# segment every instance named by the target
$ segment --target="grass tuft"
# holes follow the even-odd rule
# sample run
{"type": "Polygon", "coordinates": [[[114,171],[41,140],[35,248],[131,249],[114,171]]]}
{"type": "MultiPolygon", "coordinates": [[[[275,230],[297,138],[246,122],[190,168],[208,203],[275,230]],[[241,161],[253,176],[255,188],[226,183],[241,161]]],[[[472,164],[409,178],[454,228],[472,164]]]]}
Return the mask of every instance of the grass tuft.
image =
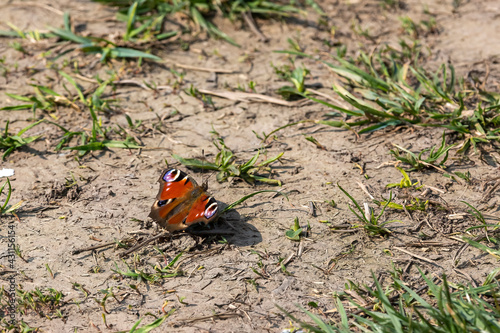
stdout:
{"type": "Polygon", "coordinates": [[[138,327],[142,321],[143,319],[144,318],[139,319],[129,331],[120,331],[116,333],[145,333],[149,332],[162,325],[165,320],[175,311],[175,308],[173,308],[165,315],[157,319],[151,323],[143,326],[142,327],[138,327]]]}
{"type": "MultiPolygon", "coordinates": [[[[51,288],[47,288],[43,290],[36,287],[33,291],[27,291],[20,289],[16,289],[17,309],[22,315],[26,315],[32,311],[42,317],[54,318],[57,317],[61,318],[62,316],[60,309],[65,303],[63,301],[64,295],[58,290],[51,288]]],[[[6,297],[5,290],[1,298],[6,297]]]]}
{"type": "Polygon", "coordinates": [[[132,269],[129,264],[123,261],[127,268],[125,271],[120,269],[115,262],[115,269],[112,270],[117,274],[121,276],[131,278],[136,280],[140,283],[141,282],[145,282],[156,283],[165,278],[170,278],[184,275],[184,272],[179,268],[180,264],[174,266],[179,260],[183,253],[181,252],[167,264],[163,267],[160,263],[155,266],[152,266],[153,272],[149,272],[136,268],[132,269]]]}
{"type": "Polygon", "coordinates": [[[12,187],[9,179],[8,177],[6,181],[0,188],[0,195],[2,195],[3,191],[4,190],[6,185],[8,185],[8,189],[4,203],[0,206],[0,216],[5,215],[3,214],[13,213],[19,208],[20,208],[23,202],[24,201],[21,201],[13,205],[9,206],[8,203],[9,203],[12,192],[12,187]]]}
{"type": "Polygon", "coordinates": [[[231,177],[241,178],[242,179],[250,184],[258,182],[281,186],[281,181],[268,178],[259,175],[258,173],[265,171],[270,172],[271,170],[270,165],[280,159],[284,153],[281,153],[274,157],[258,163],[260,155],[260,150],[249,160],[241,164],[236,164],[236,157],[229,147],[227,147],[222,137],[218,133],[214,132],[217,136],[213,143],[218,150],[215,160],[215,163],[205,161],[200,159],[190,158],[184,158],[175,154],[171,155],[182,164],[188,167],[193,168],[218,171],[216,178],[218,182],[225,182],[231,177]]]}
{"type": "Polygon", "coordinates": [[[363,210],[353,197],[339,185],[338,186],[341,191],[351,200],[355,207],[354,210],[350,205],[349,208],[356,216],[361,223],[361,225],[355,225],[352,227],[357,228],[361,227],[371,236],[380,236],[384,237],[389,235],[391,233],[385,226],[388,224],[401,221],[396,220],[392,220],[381,222],[380,220],[386,209],[391,203],[392,199],[392,193],[391,191],[389,199],[383,202],[383,206],[379,214],[376,216],[371,208],[365,202],[363,210]]]}
{"type": "Polygon", "coordinates": [[[444,169],[444,163],[447,161],[448,157],[449,150],[456,145],[446,145],[445,134],[443,131],[441,145],[438,147],[436,146],[422,150],[418,155],[418,156],[409,150],[397,145],[393,145],[398,149],[390,150],[390,152],[397,160],[412,166],[408,171],[419,170],[434,166],[438,166],[444,169]],[[400,150],[406,153],[406,155],[401,155],[400,150]],[[424,154],[428,154],[427,158],[423,158],[424,154]],[[441,160],[438,162],[439,158],[441,160]]]}
{"type": "MultiPolygon", "coordinates": [[[[135,138],[117,124],[117,128],[106,128],[102,126],[101,120],[98,116],[99,112],[109,112],[111,100],[102,98],[106,88],[114,81],[115,77],[111,76],[109,79],[100,82],[94,90],[87,93],[82,90],[73,77],[62,71],[58,71],[59,75],[63,77],[70,85],[74,87],[76,94],[74,98],[64,96],[46,87],[38,85],[32,85],[34,88],[34,95],[29,97],[10,94],[6,95],[17,100],[31,103],[5,107],[3,109],[17,110],[26,109],[30,109],[34,112],[38,109],[48,112],[56,111],[58,105],[69,106],[79,112],[87,110],[92,122],[92,128],[90,132],[82,131],[72,131],[52,121],[46,120],[41,120],[28,126],[20,131],[17,135],[8,135],[8,121],[4,133],[0,138],[0,149],[5,149],[4,158],[10,154],[13,150],[27,144],[39,138],[39,136],[34,136],[26,138],[21,138],[21,135],[26,131],[44,121],[53,125],[61,129],[64,133],[55,147],[55,151],[63,150],[75,150],[82,156],[92,151],[108,149],[108,148],[139,149],[142,147],[136,142],[135,138]],[[68,147],[66,146],[74,137],[80,137],[80,144],[75,146],[68,147]],[[109,138],[113,134],[118,134],[125,140],[114,140],[109,138]]],[[[133,125],[129,116],[125,116],[132,129],[138,128],[139,124],[133,125]]]]}
{"type": "Polygon", "coordinates": [[[0,149],[5,150],[4,155],[3,153],[2,160],[4,160],[9,155],[16,149],[26,145],[40,138],[40,136],[32,136],[23,138],[22,136],[25,132],[43,122],[43,120],[40,120],[27,126],[19,131],[16,135],[9,135],[8,129],[10,121],[8,120],[6,123],[5,129],[0,137],[0,149]]]}
{"type": "MultiPolygon", "coordinates": [[[[305,13],[297,7],[298,3],[288,5],[273,1],[225,1],[203,0],[173,1],[137,1],[133,2],[117,0],[93,0],[101,3],[119,8],[117,19],[126,22],[126,31],[123,37],[124,41],[149,41],[160,40],[177,35],[178,31],[163,31],[165,21],[175,21],[181,26],[183,31],[193,33],[202,30],[212,37],[219,38],[235,46],[240,46],[227,34],[221,30],[212,22],[211,18],[218,13],[232,22],[245,20],[245,16],[252,15],[258,15],[262,17],[285,17],[305,13]],[[188,18],[189,24],[184,24],[178,17],[188,18]]],[[[323,16],[325,14],[315,1],[307,0],[305,4],[323,16]]]]}
{"type": "Polygon", "coordinates": [[[420,274],[425,283],[425,287],[417,289],[409,288],[407,284],[393,275],[391,283],[394,288],[384,289],[373,273],[374,288],[365,286],[369,293],[372,306],[362,306],[356,301],[349,297],[347,293],[337,296],[337,309],[340,316],[340,322],[327,322],[307,310],[300,308],[312,321],[312,323],[301,320],[282,308],[278,307],[289,318],[303,328],[312,332],[345,333],[354,331],[388,333],[403,332],[425,333],[430,332],[441,333],[496,332],[500,331],[500,311],[495,301],[499,295],[500,287],[498,280],[480,287],[462,286],[452,287],[448,282],[446,275],[442,275],[442,284],[438,285],[420,270],[420,274]],[[364,315],[348,314],[340,299],[345,299],[364,315]],[[427,290],[427,296],[420,296],[422,290],[427,290]],[[390,292],[395,294],[389,298],[390,292]]]}
{"type": "MultiPolygon", "coordinates": [[[[316,97],[307,89],[303,92],[303,96],[357,119],[352,126],[369,125],[358,130],[360,134],[382,129],[389,126],[407,125],[429,127],[441,127],[458,133],[462,141],[462,146],[458,152],[465,152],[471,147],[475,148],[477,144],[500,139],[500,94],[485,90],[480,85],[470,86],[470,84],[456,78],[453,65],[441,65],[437,71],[430,72],[419,66],[420,48],[401,41],[401,50],[396,50],[388,46],[370,55],[363,53],[356,60],[347,60],[337,56],[332,56],[336,64],[324,60],[320,61],[331,69],[342,80],[333,84],[333,91],[351,106],[351,111],[316,97]]],[[[294,50],[280,52],[281,53],[314,59],[311,55],[294,50]]]]}

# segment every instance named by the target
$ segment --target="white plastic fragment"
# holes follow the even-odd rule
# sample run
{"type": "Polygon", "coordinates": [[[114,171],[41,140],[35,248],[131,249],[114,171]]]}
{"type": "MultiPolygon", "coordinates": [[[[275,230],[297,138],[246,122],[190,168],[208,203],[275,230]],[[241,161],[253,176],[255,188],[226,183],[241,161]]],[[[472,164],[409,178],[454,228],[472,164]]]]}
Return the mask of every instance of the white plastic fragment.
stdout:
{"type": "Polygon", "coordinates": [[[0,170],[0,178],[5,177],[9,177],[14,175],[14,169],[8,169],[2,168],[4,169],[0,170]]]}

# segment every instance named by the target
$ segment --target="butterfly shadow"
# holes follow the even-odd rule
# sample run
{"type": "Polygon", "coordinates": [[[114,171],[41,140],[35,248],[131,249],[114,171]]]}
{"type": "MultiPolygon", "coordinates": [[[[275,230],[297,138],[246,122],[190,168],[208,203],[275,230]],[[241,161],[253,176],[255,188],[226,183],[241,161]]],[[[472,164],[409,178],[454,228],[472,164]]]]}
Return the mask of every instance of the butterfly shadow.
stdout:
{"type": "MultiPolygon", "coordinates": [[[[222,236],[231,244],[237,246],[248,246],[257,244],[262,242],[262,235],[254,226],[246,222],[246,218],[241,216],[236,209],[232,209],[221,214],[215,223],[211,225],[210,230],[199,230],[193,229],[188,231],[192,234],[200,236],[218,235],[222,236]]],[[[219,206],[222,212],[227,205],[219,201],[219,206]]]]}

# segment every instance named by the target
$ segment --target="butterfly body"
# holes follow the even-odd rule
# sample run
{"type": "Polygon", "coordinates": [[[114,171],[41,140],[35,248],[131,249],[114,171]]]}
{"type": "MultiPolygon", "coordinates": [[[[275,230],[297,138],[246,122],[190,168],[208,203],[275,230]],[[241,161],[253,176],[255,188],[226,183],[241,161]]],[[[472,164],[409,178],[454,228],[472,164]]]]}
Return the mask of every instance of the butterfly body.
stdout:
{"type": "Polygon", "coordinates": [[[218,210],[218,205],[215,199],[207,194],[205,188],[197,184],[195,180],[182,171],[177,169],[166,169],[159,178],[160,188],[155,202],[151,208],[151,213],[148,215],[162,226],[162,227],[171,232],[185,229],[192,225],[200,223],[207,224],[216,219],[218,210]]]}

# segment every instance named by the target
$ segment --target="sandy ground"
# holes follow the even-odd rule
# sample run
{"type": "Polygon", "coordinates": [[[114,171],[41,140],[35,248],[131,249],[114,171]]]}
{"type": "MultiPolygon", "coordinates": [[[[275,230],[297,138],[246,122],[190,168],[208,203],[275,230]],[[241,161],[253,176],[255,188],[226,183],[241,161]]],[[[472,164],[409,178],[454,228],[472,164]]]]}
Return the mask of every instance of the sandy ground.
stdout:
{"type": "MultiPolygon", "coordinates": [[[[383,220],[398,219],[403,222],[389,225],[392,233],[388,238],[370,237],[361,229],[355,232],[332,232],[330,226],[357,222],[348,208],[349,201],[337,186],[337,182],[360,202],[372,202],[358,184],[362,183],[375,198],[389,197],[386,184],[400,182],[401,174],[392,166],[382,163],[394,161],[389,152],[393,142],[418,151],[440,142],[442,129],[392,128],[357,137],[353,132],[305,123],[284,129],[265,145],[265,158],[285,153],[266,175],[283,183],[281,188],[259,183],[253,186],[235,179],[218,184],[213,174],[191,171],[177,164],[170,154],[213,160],[217,152],[210,133],[214,128],[242,162],[253,156],[262,143],[252,131],[268,133],[281,126],[304,119],[323,119],[329,108],[313,103],[290,107],[265,103],[239,102],[213,97],[214,109],[179,89],[154,92],[135,86],[118,86],[105,92],[105,97],[117,99],[113,112],[100,114],[104,126],[127,126],[124,114],[143,123],[134,133],[147,148],[140,150],[111,149],[93,152],[77,160],[75,152],[53,150],[63,131],[45,122],[27,133],[43,137],[9,156],[0,166],[14,169],[12,202],[25,201],[16,218],[4,215],[0,225],[0,260],[7,260],[7,224],[15,221],[17,241],[25,260],[16,259],[16,281],[23,290],[53,288],[63,292],[62,319],[49,310],[41,317],[31,310],[17,318],[46,332],[111,332],[130,329],[140,317],[147,324],[172,309],[176,310],[157,331],[278,332],[289,327],[289,322],[276,304],[303,318],[297,304],[321,315],[326,320],[335,319],[335,293],[343,291],[347,281],[372,284],[371,271],[383,281],[391,270],[391,262],[404,270],[408,281],[418,280],[417,266],[430,273],[447,273],[451,281],[481,283],[498,262],[474,248],[466,249],[455,266],[453,258],[462,244],[450,237],[480,223],[465,213],[467,209],[462,200],[482,209],[487,216],[499,216],[498,196],[483,197],[498,177],[498,152],[486,149],[464,159],[453,151],[447,164],[451,171],[471,172],[471,183],[455,183],[434,169],[411,174],[411,178],[438,189],[427,197],[448,209],[430,208],[426,213],[386,211],[383,220]],[[144,239],[158,228],[147,216],[157,193],[157,180],[166,161],[188,172],[199,183],[208,178],[209,191],[218,201],[226,205],[256,190],[273,189],[287,192],[289,200],[270,192],[258,195],[219,218],[214,227],[232,232],[224,242],[221,236],[200,237],[178,236],[155,245],[163,255],[150,245],[123,260],[117,255],[124,250],[111,247],[73,255],[73,250],[115,240],[144,239]],[[178,268],[185,274],[152,282],[138,281],[115,273],[116,267],[154,273],[154,265],[164,265],[183,251],[178,268]],[[312,229],[300,243],[283,236],[295,218],[312,229]],[[117,297],[106,300],[106,327],[100,302],[110,286],[117,297]],[[303,137],[313,135],[326,149],[319,149],[303,137]],[[78,185],[69,190],[64,186],[74,175],[78,185]],[[278,266],[281,259],[287,260],[287,274],[278,266]],[[429,260],[423,261],[398,249],[403,249],[429,260]],[[310,204],[316,202],[316,214],[311,215],[310,204]],[[332,200],[338,205],[333,208],[324,202],[332,200]],[[311,302],[318,303],[318,310],[307,305],[311,302]]],[[[436,19],[438,30],[418,37],[429,49],[428,69],[450,60],[461,77],[489,74],[488,84],[498,93],[500,29],[500,6],[497,1],[464,1],[457,9],[448,1],[406,1],[395,9],[384,9],[378,1],[320,1],[336,34],[318,24],[316,15],[286,21],[258,20],[261,30],[271,40],[264,44],[243,25],[216,21],[243,47],[239,48],[199,35],[185,52],[177,45],[160,45],[154,52],[165,60],[164,64],[147,62],[142,65],[115,61],[102,65],[96,57],[73,51],[58,59],[40,55],[53,46],[54,41],[22,42],[29,54],[23,54],[8,47],[12,39],[0,38],[0,68],[8,73],[0,77],[0,107],[17,104],[4,93],[26,95],[34,92],[30,84],[42,84],[67,95],[57,69],[70,73],[77,65],[81,75],[90,78],[98,74],[105,79],[113,69],[121,78],[173,86],[178,78],[169,69],[185,72],[181,87],[223,91],[255,81],[257,93],[278,97],[274,91],[287,83],[279,80],[272,67],[289,64],[287,56],[272,52],[289,48],[287,38],[295,38],[308,53],[336,52],[323,41],[347,45],[348,54],[355,56],[361,48],[370,49],[385,42],[394,45],[403,34],[398,16],[410,16],[415,22],[425,18],[424,8],[436,19]],[[232,70],[235,74],[218,74],[182,68],[175,64],[232,70]],[[353,24],[370,31],[370,39],[353,33],[353,24]]],[[[70,13],[78,31],[107,38],[124,32],[125,24],[114,21],[114,10],[89,1],[56,1],[51,6],[70,13]]],[[[26,30],[62,27],[62,16],[44,7],[45,2],[10,1],[1,5],[1,30],[7,30],[6,21],[26,30]]],[[[50,119],[69,129],[91,131],[91,116],[66,106],[51,112],[38,111],[36,117],[50,119]]],[[[313,60],[298,59],[312,72],[306,83],[321,85],[320,91],[333,96],[331,72],[313,60]]],[[[10,120],[10,133],[25,127],[33,115],[31,111],[0,111],[1,128],[10,120]]],[[[404,190],[396,191],[398,204],[405,200],[404,190]]],[[[93,83],[77,80],[85,90],[93,83]]],[[[0,284],[7,286],[7,275],[1,275],[0,284]]]]}

